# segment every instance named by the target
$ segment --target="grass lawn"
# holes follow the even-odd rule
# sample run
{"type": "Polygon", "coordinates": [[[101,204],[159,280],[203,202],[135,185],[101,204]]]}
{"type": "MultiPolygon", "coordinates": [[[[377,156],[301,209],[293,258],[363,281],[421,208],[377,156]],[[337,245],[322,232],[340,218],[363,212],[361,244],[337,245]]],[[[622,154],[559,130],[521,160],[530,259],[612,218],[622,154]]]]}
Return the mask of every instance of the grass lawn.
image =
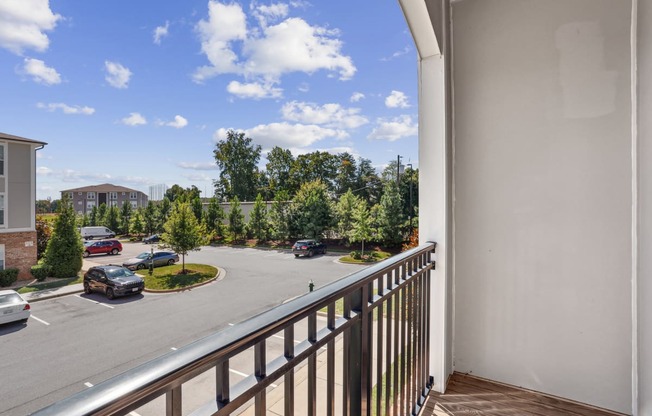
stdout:
{"type": "Polygon", "coordinates": [[[340,258],[339,260],[344,263],[361,264],[366,264],[378,262],[388,258],[392,256],[392,253],[387,252],[383,251],[374,251],[375,254],[372,261],[357,260],[348,255],[340,258]]]}
{"type": "Polygon", "coordinates": [[[181,289],[207,281],[215,277],[218,273],[218,269],[212,266],[199,264],[185,264],[188,274],[180,274],[182,268],[181,264],[174,264],[174,265],[155,268],[151,276],[147,270],[142,270],[137,273],[142,276],[145,281],[145,288],[149,290],[164,290],[181,289]]]}
{"type": "Polygon", "coordinates": [[[49,289],[56,288],[79,283],[82,283],[83,279],[83,275],[80,274],[78,277],[65,278],[61,279],[52,280],[45,282],[38,282],[24,286],[16,290],[17,292],[22,294],[36,291],[49,289]]]}

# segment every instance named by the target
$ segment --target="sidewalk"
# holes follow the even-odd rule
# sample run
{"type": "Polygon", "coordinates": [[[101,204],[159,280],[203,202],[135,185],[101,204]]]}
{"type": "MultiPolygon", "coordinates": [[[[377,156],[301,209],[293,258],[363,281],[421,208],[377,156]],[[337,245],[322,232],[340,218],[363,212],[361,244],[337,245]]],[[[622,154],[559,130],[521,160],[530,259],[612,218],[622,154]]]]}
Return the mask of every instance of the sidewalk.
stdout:
{"type": "MultiPolygon", "coordinates": [[[[24,299],[30,303],[62,296],[83,292],[83,284],[79,283],[60,287],[26,293],[21,295],[24,299]]],[[[82,272],[86,272],[89,268],[100,264],[84,259],[83,258],[82,272]]]]}

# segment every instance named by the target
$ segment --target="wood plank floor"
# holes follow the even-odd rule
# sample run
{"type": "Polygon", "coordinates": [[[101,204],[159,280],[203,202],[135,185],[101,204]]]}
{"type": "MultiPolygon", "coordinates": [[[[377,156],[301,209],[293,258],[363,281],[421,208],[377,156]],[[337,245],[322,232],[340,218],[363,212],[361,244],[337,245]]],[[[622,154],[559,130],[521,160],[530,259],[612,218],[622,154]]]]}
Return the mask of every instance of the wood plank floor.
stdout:
{"type": "Polygon", "coordinates": [[[450,378],[445,394],[431,392],[423,410],[421,416],[495,415],[550,416],[612,416],[621,414],[595,408],[577,403],[514,387],[459,373],[454,373],[450,378]]]}

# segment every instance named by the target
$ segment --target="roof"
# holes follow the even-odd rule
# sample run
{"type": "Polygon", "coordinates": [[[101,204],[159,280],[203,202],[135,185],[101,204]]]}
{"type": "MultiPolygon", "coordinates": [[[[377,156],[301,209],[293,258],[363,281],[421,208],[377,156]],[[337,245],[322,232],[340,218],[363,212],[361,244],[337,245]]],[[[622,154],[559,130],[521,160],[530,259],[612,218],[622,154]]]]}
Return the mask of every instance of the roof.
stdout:
{"type": "Polygon", "coordinates": [[[122,186],[105,183],[106,184],[95,185],[77,188],[63,190],[60,192],[138,192],[143,193],[143,192],[133,189],[122,186]]]}
{"type": "Polygon", "coordinates": [[[39,145],[45,145],[48,143],[40,141],[31,139],[29,139],[25,138],[4,133],[0,132],[0,140],[6,140],[22,142],[39,145]]]}

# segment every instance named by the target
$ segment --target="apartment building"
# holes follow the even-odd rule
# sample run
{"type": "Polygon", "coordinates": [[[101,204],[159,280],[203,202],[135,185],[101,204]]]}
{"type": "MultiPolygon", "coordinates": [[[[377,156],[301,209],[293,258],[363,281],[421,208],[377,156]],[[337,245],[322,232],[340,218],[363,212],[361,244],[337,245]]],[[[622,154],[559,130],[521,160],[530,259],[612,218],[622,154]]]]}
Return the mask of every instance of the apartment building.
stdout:
{"type": "Polygon", "coordinates": [[[71,189],[61,191],[62,198],[67,195],[77,213],[83,215],[90,213],[93,207],[98,207],[103,203],[109,207],[113,206],[122,207],[124,202],[130,203],[133,209],[147,206],[148,202],[148,196],[144,193],[140,191],[122,186],[115,185],[106,183],[108,184],[95,185],[71,189]]]}

